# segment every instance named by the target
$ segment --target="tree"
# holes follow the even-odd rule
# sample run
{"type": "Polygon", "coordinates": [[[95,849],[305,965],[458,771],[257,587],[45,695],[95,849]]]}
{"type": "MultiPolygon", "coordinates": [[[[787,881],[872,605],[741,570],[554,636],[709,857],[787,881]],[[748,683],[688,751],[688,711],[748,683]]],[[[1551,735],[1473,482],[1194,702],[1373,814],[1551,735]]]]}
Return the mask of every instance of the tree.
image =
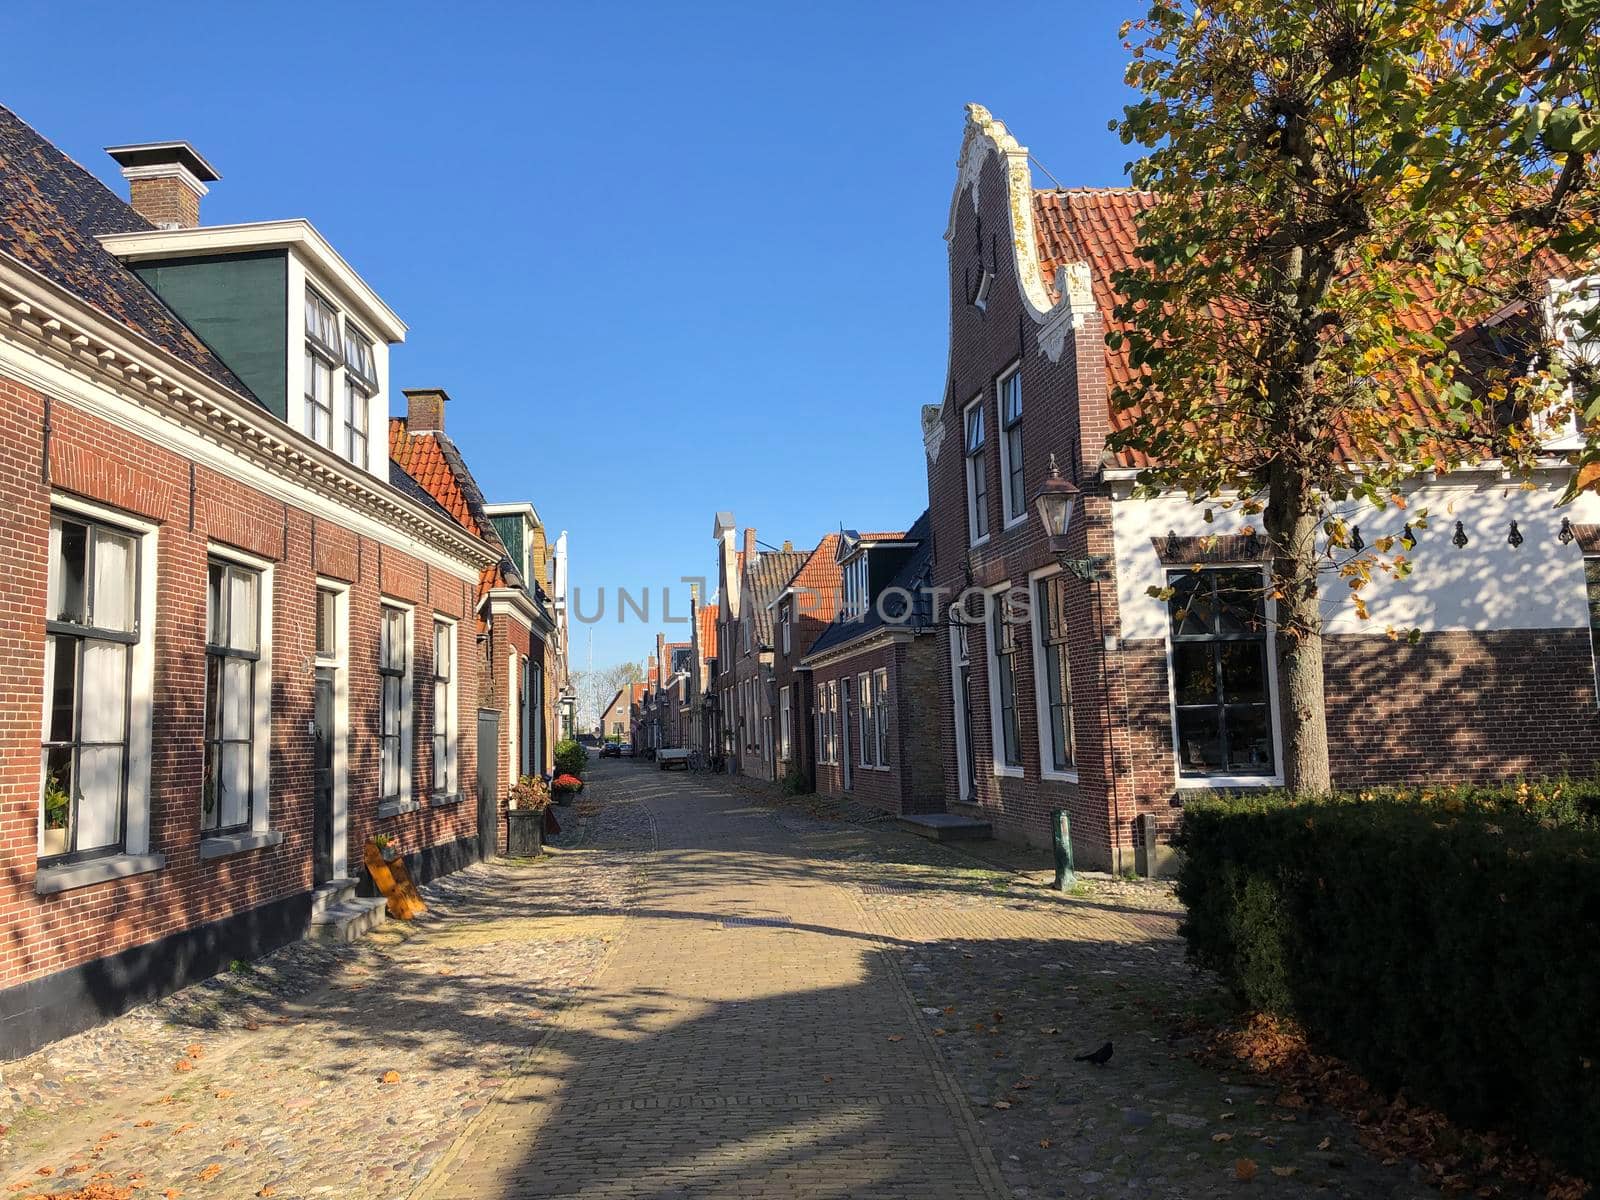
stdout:
{"type": "MultiPolygon", "coordinates": [[[[1552,235],[1536,233],[1532,219],[1554,200],[1549,172],[1530,163],[1526,138],[1506,131],[1528,95],[1538,34],[1553,18],[1530,21],[1527,33],[1500,36],[1501,9],[1480,0],[1156,0],[1147,17],[1123,27],[1132,57],[1126,80],[1144,95],[1112,126],[1146,152],[1131,168],[1135,184],[1155,194],[1140,223],[1140,264],[1114,278],[1120,297],[1108,343],[1136,372],[1113,396],[1127,423],[1111,440],[1113,448],[1141,450],[1154,465],[1139,477],[1143,494],[1174,490],[1241,514],[1243,531],[1265,535],[1274,607],[1286,783],[1300,790],[1330,787],[1323,685],[1321,586],[1330,577],[1346,583],[1358,614],[1367,616],[1362,591],[1377,574],[1409,574],[1411,536],[1426,528],[1426,513],[1407,509],[1401,484],[1420,469],[1446,471],[1491,456],[1526,463],[1537,449],[1536,424],[1550,416],[1552,371],[1522,372],[1540,335],[1536,322],[1512,322],[1510,343],[1485,347],[1472,329],[1513,300],[1530,312],[1552,235]],[[1358,544],[1346,517],[1370,504],[1407,527],[1358,544]]],[[[1522,9],[1561,9],[1560,0],[1526,0],[1522,9]]],[[[1550,87],[1566,92],[1572,80],[1558,69],[1550,87]]]]}
{"type": "Polygon", "coordinates": [[[644,679],[644,671],[637,662],[627,662],[596,670],[574,673],[574,683],[578,696],[578,722],[581,729],[593,729],[599,725],[606,707],[621,689],[644,679]]]}

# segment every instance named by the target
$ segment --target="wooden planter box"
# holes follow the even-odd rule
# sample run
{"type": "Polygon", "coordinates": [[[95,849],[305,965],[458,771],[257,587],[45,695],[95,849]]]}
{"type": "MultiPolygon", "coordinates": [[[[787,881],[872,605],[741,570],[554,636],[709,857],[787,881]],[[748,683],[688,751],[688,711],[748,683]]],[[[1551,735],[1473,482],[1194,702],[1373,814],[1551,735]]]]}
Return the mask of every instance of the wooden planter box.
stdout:
{"type": "Polygon", "coordinates": [[[542,833],[544,821],[544,811],[522,810],[509,810],[508,815],[508,834],[506,852],[509,857],[538,857],[542,852],[542,833]]]}

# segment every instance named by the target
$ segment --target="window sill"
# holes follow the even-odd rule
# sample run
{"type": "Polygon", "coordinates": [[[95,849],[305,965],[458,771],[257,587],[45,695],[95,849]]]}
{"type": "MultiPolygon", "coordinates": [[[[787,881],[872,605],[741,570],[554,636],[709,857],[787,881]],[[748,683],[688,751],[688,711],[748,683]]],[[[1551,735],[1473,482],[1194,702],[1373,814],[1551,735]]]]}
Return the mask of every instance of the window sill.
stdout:
{"type": "Polygon", "coordinates": [[[430,807],[447,807],[461,804],[464,798],[462,794],[450,794],[452,795],[431,796],[429,800],[430,807]]]}
{"type": "Polygon", "coordinates": [[[1028,519],[1028,514],[1024,513],[1019,515],[1013,516],[1006,520],[1003,526],[1003,532],[1009,532],[1025,524],[1028,519]]]}
{"type": "Polygon", "coordinates": [[[1201,777],[1178,777],[1176,787],[1180,790],[1204,790],[1254,788],[1279,788],[1285,786],[1281,776],[1262,776],[1258,775],[1236,776],[1217,775],[1201,777]]]}
{"type": "Polygon", "coordinates": [[[381,802],[377,809],[378,818],[384,818],[419,811],[421,807],[420,803],[413,799],[395,799],[381,802]]]}
{"type": "Polygon", "coordinates": [[[1024,768],[1020,766],[1009,766],[996,763],[992,769],[995,777],[1020,778],[1024,777],[1024,768]]]}
{"type": "Polygon", "coordinates": [[[1041,777],[1044,781],[1075,784],[1079,784],[1079,775],[1077,771],[1064,771],[1051,769],[1041,771],[1041,777]]]}
{"type": "Polygon", "coordinates": [[[35,892],[42,895],[52,894],[163,869],[166,864],[165,855],[158,853],[124,854],[42,869],[36,873],[35,892]]]}
{"type": "Polygon", "coordinates": [[[281,830],[267,830],[212,837],[202,839],[199,852],[202,860],[224,857],[264,848],[275,847],[283,842],[285,836],[281,830]]]}

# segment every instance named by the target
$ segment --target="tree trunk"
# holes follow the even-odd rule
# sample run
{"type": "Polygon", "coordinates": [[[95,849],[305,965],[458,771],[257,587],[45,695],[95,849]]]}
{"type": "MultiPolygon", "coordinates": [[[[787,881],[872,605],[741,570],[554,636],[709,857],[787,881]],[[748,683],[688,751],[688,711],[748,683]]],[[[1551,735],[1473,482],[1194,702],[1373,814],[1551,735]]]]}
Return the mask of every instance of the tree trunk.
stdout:
{"type": "Polygon", "coordinates": [[[1286,787],[1297,792],[1325,792],[1331,789],[1323,673],[1322,620],[1319,602],[1316,538],[1320,520],[1309,482],[1291,461],[1280,460],[1271,467],[1266,524],[1272,543],[1272,590],[1276,599],[1275,638],[1279,709],[1283,742],[1282,758],[1286,787]]]}

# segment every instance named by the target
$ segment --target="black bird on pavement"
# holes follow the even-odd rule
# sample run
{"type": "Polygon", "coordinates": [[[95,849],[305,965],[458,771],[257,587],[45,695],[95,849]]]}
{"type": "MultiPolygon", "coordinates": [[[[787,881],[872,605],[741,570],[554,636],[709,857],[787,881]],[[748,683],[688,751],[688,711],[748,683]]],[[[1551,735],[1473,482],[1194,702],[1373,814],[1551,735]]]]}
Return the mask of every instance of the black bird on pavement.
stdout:
{"type": "Polygon", "coordinates": [[[1074,1062],[1086,1062],[1098,1066],[1103,1066],[1109,1062],[1113,1054],[1113,1043],[1108,1041],[1098,1049],[1090,1053],[1075,1056],[1074,1062]]]}

